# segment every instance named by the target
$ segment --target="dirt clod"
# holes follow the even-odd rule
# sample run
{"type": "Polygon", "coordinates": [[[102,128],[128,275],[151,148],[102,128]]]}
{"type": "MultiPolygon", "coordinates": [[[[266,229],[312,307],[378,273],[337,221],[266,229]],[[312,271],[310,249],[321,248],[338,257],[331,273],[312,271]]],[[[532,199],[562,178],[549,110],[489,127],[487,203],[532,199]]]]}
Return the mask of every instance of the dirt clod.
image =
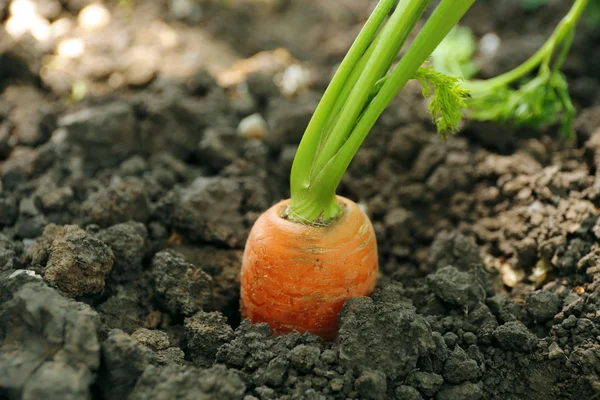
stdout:
{"type": "Polygon", "coordinates": [[[127,223],[118,224],[97,233],[95,236],[109,246],[115,257],[115,261],[108,279],[121,283],[127,282],[136,279],[141,275],[143,267],[142,263],[148,247],[148,235],[147,230],[144,224],[133,222],[125,222],[127,223]]]}
{"type": "Polygon", "coordinates": [[[173,364],[180,365],[187,365],[190,363],[185,358],[185,353],[181,348],[177,347],[169,347],[169,348],[162,350],[157,351],[157,361],[159,365],[169,365],[173,364]]]}
{"type": "Polygon", "coordinates": [[[414,388],[410,386],[401,385],[401,386],[396,387],[395,392],[395,398],[398,400],[423,400],[423,398],[419,392],[419,391],[414,388]]]}
{"type": "Polygon", "coordinates": [[[430,263],[436,270],[447,266],[451,265],[462,271],[469,271],[473,266],[482,265],[479,249],[472,239],[468,238],[459,232],[444,233],[437,235],[431,246],[430,263]]]}
{"type": "Polygon", "coordinates": [[[55,393],[73,399],[89,397],[89,386],[93,381],[93,373],[98,369],[100,362],[100,348],[96,332],[99,321],[98,316],[89,306],[66,299],[55,290],[45,285],[42,281],[31,278],[26,279],[24,285],[22,280],[12,278],[16,286],[0,288],[4,294],[13,294],[9,301],[0,303],[0,337],[3,345],[0,354],[0,370],[4,371],[0,376],[0,394],[10,394],[12,398],[32,398],[39,394],[55,393]]]}
{"type": "Polygon", "coordinates": [[[444,378],[436,373],[429,373],[420,371],[416,371],[409,375],[408,382],[411,386],[418,389],[422,394],[426,396],[433,397],[437,392],[444,382],[444,378]]]}
{"type": "Polygon", "coordinates": [[[502,348],[527,352],[531,351],[537,343],[537,339],[527,328],[523,323],[516,321],[508,322],[498,327],[494,332],[494,337],[502,348]]]}
{"type": "Polygon", "coordinates": [[[451,352],[449,357],[445,364],[444,371],[444,379],[451,383],[458,383],[475,380],[481,376],[482,372],[476,361],[470,358],[464,350],[460,347],[456,345],[455,349],[451,352]]]}
{"type": "Polygon", "coordinates": [[[190,399],[216,398],[226,400],[236,400],[241,399],[245,390],[245,385],[237,374],[219,365],[209,369],[201,370],[190,367],[172,365],[174,366],[159,367],[149,366],[136,384],[129,398],[133,400],[141,400],[149,398],[164,400],[173,398],[190,399]]]}
{"type": "Polygon", "coordinates": [[[482,301],[485,295],[485,291],[478,282],[477,278],[470,274],[465,272],[461,272],[453,266],[448,266],[438,270],[437,272],[428,276],[428,282],[431,287],[433,292],[442,300],[453,305],[473,309],[478,302],[482,301]]]}
{"type": "Polygon", "coordinates": [[[229,342],[233,339],[234,335],[232,328],[228,325],[225,317],[220,312],[205,312],[201,311],[184,320],[184,325],[187,342],[187,346],[195,365],[201,367],[208,367],[213,364],[218,350],[222,345],[229,342]]]}
{"type": "Polygon", "coordinates": [[[70,296],[75,297],[101,292],[104,288],[106,279],[114,263],[114,256],[111,250],[100,240],[91,236],[77,226],[69,225],[57,229],[49,251],[48,260],[44,272],[45,279],[70,296]]]}
{"type": "Polygon", "coordinates": [[[107,328],[120,329],[130,334],[143,325],[144,318],[149,314],[149,307],[146,303],[151,296],[149,293],[150,289],[146,287],[140,287],[131,284],[129,285],[121,285],[111,287],[111,296],[97,307],[103,322],[107,328]]]}
{"type": "Polygon", "coordinates": [[[244,242],[244,235],[246,231],[240,211],[243,196],[238,183],[230,179],[202,178],[197,179],[187,188],[183,192],[174,210],[173,223],[176,229],[185,234],[192,240],[217,244],[223,244],[232,247],[240,247],[244,242]]]}
{"type": "Polygon", "coordinates": [[[355,383],[355,388],[360,398],[376,400],[385,399],[387,388],[386,375],[380,371],[373,371],[365,370],[357,379],[355,383]]]}
{"type": "Polygon", "coordinates": [[[314,347],[301,344],[295,347],[290,351],[289,355],[289,359],[292,366],[301,372],[309,372],[315,365],[318,361],[321,353],[319,348],[314,347]]]}
{"type": "Polygon", "coordinates": [[[102,388],[104,396],[108,398],[126,398],[132,390],[137,380],[149,366],[158,363],[154,352],[131,337],[122,331],[117,329],[109,331],[107,338],[102,343],[102,356],[103,362],[106,367],[98,379],[103,383],[102,388]]]}
{"type": "Polygon", "coordinates": [[[482,400],[485,398],[485,394],[480,384],[476,384],[469,382],[465,382],[460,385],[443,388],[439,391],[436,397],[436,400],[456,400],[465,399],[482,400]]]}
{"type": "Polygon", "coordinates": [[[180,255],[171,251],[161,251],[155,255],[152,261],[152,275],[158,299],[171,314],[190,316],[212,304],[213,284],[213,279],[207,274],[199,268],[189,263],[180,255]]]}
{"type": "Polygon", "coordinates": [[[170,345],[170,341],[167,333],[159,330],[151,330],[144,328],[140,328],[132,333],[131,337],[136,340],[140,343],[149,348],[156,351],[167,349],[170,345]]]}
{"type": "Polygon", "coordinates": [[[561,304],[559,297],[554,293],[547,291],[539,291],[531,294],[527,299],[525,305],[527,311],[535,321],[544,322],[554,317],[559,311],[561,304]]]}
{"type": "Polygon", "coordinates": [[[343,364],[358,369],[368,368],[384,372],[388,377],[395,379],[405,376],[416,367],[418,359],[435,351],[435,345],[430,328],[425,319],[418,315],[411,309],[396,308],[388,304],[375,304],[371,299],[352,299],[346,302],[340,317],[340,330],[339,334],[340,352],[340,359],[343,364]],[[387,335],[383,337],[374,333],[380,331],[387,331],[387,335]],[[405,341],[410,337],[412,341],[405,341]]]}
{"type": "Polygon", "coordinates": [[[242,139],[232,127],[219,128],[209,129],[205,131],[203,137],[198,145],[198,157],[211,168],[217,171],[227,166],[236,160],[241,155],[242,139]]]}
{"type": "Polygon", "coordinates": [[[42,396],[46,398],[74,399],[82,399],[89,398],[89,384],[91,381],[91,375],[88,370],[80,368],[75,368],[63,362],[58,362],[50,361],[42,364],[30,378],[31,382],[26,385],[22,394],[22,399],[34,399],[42,396]]]}
{"type": "Polygon", "coordinates": [[[102,188],[88,197],[81,206],[81,208],[87,222],[97,224],[102,227],[109,227],[116,224],[127,222],[131,220],[139,222],[146,222],[150,212],[150,207],[143,182],[134,178],[129,178],[124,180],[115,182],[113,185],[107,188],[102,188]]]}
{"type": "Polygon", "coordinates": [[[93,161],[97,165],[113,166],[124,159],[133,152],[139,150],[139,142],[134,111],[131,105],[125,102],[114,102],[109,104],[97,106],[80,110],[63,116],[58,120],[58,126],[66,131],[68,140],[82,148],[88,161],[93,161]]]}

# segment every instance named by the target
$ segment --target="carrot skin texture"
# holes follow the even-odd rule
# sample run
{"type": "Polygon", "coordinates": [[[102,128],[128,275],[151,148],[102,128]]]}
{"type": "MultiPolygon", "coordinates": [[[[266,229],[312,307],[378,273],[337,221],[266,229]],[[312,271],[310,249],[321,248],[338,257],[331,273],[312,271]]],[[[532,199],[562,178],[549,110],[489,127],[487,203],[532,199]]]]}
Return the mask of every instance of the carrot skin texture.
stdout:
{"type": "Polygon", "coordinates": [[[341,196],[337,197],[344,210],[343,215],[329,226],[319,227],[295,223],[280,216],[289,203],[289,199],[276,204],[260,216],[253,226],[245,247],[241,275],[241,308],[243,316],[254,323],[267,322],[274,333],[284,334],[295,330],[301,333],[308,332],[321,336],[327,341],[336,337],[338,315],[345,301],[353,297],[369,296],[374,290],[378,273],[378,257],[376,237],[371,222],[367,216],[354,202],[341,196]]]}

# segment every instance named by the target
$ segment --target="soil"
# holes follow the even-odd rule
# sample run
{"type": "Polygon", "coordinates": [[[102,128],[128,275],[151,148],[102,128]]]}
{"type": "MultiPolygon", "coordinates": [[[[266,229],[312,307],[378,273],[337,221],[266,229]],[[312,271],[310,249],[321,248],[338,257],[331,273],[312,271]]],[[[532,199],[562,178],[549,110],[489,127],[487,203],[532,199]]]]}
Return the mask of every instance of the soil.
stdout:
{"type": "MultiPolygon", "coordinates": [[[[578,112],[575,140],[564,140],[554,126],[536,130],[503,125],[466,122],[460,133],[445,141],[437,138],[417,86],[411,82],[380,119],[349,169],[338,193],[359,202],[372,219],[379,242],[381,275],[372,297],[348,300],[339,318],[339,337],[330,344],[310,334],[270,335],[268,326],[241,321],[238,308],[241,253],[250,227],[263,210],[288,195],[288,176],[297,143],[335,67],[368,12],[369,2],[352,0],[138,1],[105,2],[111,20],[102,28],[76,25],[86,0],[39,0],[37,12],[47,23],[63,19],[68,30],[42,42],[27,34],[15,39],[0,27],[0,399],[338,399],[535,400],[600,398],[600,106],[600,30],[582,25],[565,68],[578,112]],[[70,53],[58,44],[65,39],[81,40],[82,54],[70,53]]],[[[464,20],[479,37],[494,31],[503,41],[495,54],[478,57],[483,77],[498,73],[527,58],[568,8],[568,2],[552,1],[536,11],[524,11],[516,0],[498,2],[479,0],[464,20]]],[[[9,1],[0,1],[0,22],[9,18],[9,1]]]]}

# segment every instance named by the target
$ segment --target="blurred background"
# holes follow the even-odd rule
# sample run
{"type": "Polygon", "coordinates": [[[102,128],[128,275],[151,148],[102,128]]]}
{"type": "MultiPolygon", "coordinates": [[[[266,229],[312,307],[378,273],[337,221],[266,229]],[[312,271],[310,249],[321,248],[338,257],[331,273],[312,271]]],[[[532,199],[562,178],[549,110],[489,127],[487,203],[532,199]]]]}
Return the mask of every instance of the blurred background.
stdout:
{"type": "MultiPolygon", "coordinates": [[[[207,70],[222,86],[231,86],[243,81],[243,77],[255,71],[282,73],[276,77],[282,90],[291,94],[315,80],[328,81],[331,70],[313,72],[310,68],[331,67],[342,58],[376,1],[370,0],[117,0],[96,1],[74,0],[0,0],[0,89],[15,80],[39,81],[40,85],[60,97],[78,100],[88,95],[98,95],[116,89],[146,85],[156,78],[185,79],[200,70],[207,70]],[[254,56],[252,60],[239,61],[254,56]]],[[[571,2],[563,0],[510,0],[500,1],[478,0],[463,22],[472,28],[479,42],[478,53],[482,77],[493,75],[518,64],[542,44],[557,22],[570,6],[571,2]]],[[[567,71],[582,73],[582,68],[594,70],[600,66],[600,51],[596,47],[586,54],[585,65],[567,65],[567,71]]]]}

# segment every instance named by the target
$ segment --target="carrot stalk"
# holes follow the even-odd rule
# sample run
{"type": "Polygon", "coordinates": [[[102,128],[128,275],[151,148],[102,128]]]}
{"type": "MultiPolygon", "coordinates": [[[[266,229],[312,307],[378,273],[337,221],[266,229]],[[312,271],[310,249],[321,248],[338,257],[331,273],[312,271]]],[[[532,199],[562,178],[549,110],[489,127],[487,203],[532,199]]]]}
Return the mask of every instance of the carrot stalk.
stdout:
{"type": "MultiPolygon", "coordinates": [[[[322,129],[330,115],[331,110],[353,69],[366,50],[386,16],[394,4],[396,0],[381,0],[376,7],[367,21],[336,72],[324,94],[307,127],[299,145],[302,151],[298,151],[294,159],[291,175],[294,179],[291,188],[291,193],[296,193],[295,197],[301,196],[302,189],[310,186],[309,172],[314,161],[316,155],[322,129]]],[[[334,200],[320,204],[325,208],[330,208],[329,213],[337,214],[340,208],[334,200]]]]}
{"type": "Polygon", "coordinates": [[[326,132],[326,139],[324,145],[319,151],[311,170],[311,176],[320,171],[339,150],[346,140],[371,94],[376,83],[386,74],[399,51],[431,0],[415,0],[400,3],[383,28],[372,48],[364,57],[366,64],[362,70],[355,69],[358,73],[358,79],[354,82],[348,82],[344,89],[352,89],[347,97],[339,97],[338,100],[344,100],[344,104],[340,112],[343,118],[338,118],[332,132],[326,132]]]}
{"type": "Polygon", "coordinates": [[[289,217],[299,222],[325,224],[339,216],[341,210],[335,199],[335,192],[348,166],[377,119],[398,93],[415,74],[437,46],[476,0],[442,0],[396,67],[389,72],[392,63],[429,4],[430,0],[405,0],[400,2],[386,23],[382,26],[377,36],[371,28],[378,24],[381,12],[389,10],[389,2],[380,2],[371,17],[374,21],[371,26],[368,21],[355,44],[340,66],[317,108],[299,146],[292,168],[291,175],[289,217]],[[372,41],[370,46],[366,46],[364,40],[368,36],[372,41]]]}

